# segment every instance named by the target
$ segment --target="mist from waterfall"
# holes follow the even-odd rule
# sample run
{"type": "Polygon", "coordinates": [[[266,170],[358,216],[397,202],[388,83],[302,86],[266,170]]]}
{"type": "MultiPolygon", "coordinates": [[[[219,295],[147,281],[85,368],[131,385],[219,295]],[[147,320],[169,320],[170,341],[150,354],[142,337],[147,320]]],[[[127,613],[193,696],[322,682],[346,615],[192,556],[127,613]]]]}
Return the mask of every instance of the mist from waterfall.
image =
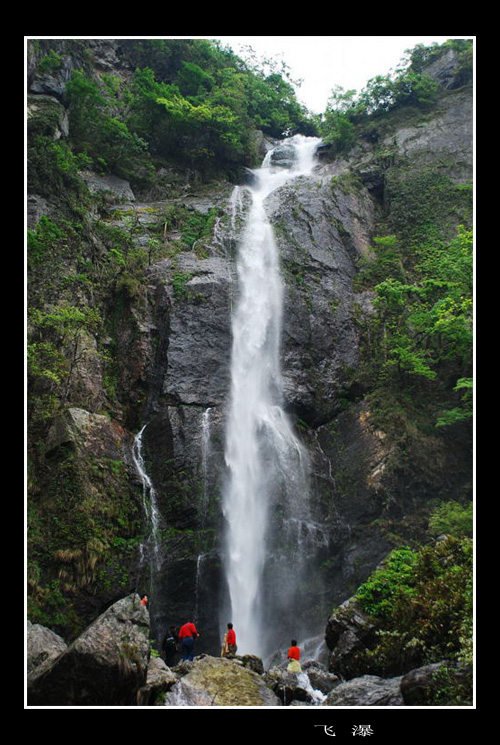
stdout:
{"type": "MultiPolygon", "coordinates": [[[[231,364],[231,390],[226,431],[225,457],[228,471],[223,507],[226,524],[225,567],[231,606],[231,620],[237,629],[238,653],[266,654],[266,628],[275,613],[287,607],[287,597],[296,592],[293,583],[298,573],[290,569],[290,555],[278,558],[274,537],[276,533],[288,533],[288,550],[293,555],[294,525],[302,525],[306,518],[308,458],[306,452],[296,435],[283,406],[283,385],[280,363],[284,288],[273,230],[266,213],[265,200],[272,192],[292,179],[310,173],[315,164],[314,156],[319,140],[298,135],[285,142],[285,155],[293,157],[291,167],[274,167],[272,154],[268,153],[261,168],[254,172],[255,182],[248,190],[251,195],[251,204],[238,247],[238,295],[232,321],[233,342],[231,364]]],[[[233,203],[240,203],[239,195],[234,195],[233,203]]],[[[301,560],[294,554],[293,563],[301,560]]]]}

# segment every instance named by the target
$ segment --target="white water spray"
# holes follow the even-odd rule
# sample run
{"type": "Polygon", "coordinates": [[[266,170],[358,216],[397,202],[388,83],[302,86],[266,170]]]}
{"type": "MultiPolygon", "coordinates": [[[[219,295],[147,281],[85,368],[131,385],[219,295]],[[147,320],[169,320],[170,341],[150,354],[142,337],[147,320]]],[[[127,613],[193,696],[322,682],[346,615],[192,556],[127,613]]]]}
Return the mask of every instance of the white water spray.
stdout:
{"type": "Polygon", "coordinates": [[[233,317],[233,341],[231,371],[231,396],[227,425],[225,454],[229,478],[224,500],[224,513],[227,525],[226,572],[231,604],[231,619],[236,627],[239,652],[263,655],[265,641],[263,595],[262,583],[266,563],[269,558],[267,542],[271,508],[277,504],[277,499],[294,499],[289,495],[304,488],[303,474],[307,457],[283,408],[283,390],[280,366],[280,348],[282,324],[283,288],[278,255],[272,228],[266,214],[265,200],[268,195],[291,179],[312,172],[318,139],[297,136],[286,142],[296,157],[291,169],[273,168],[270,153],[266,158],[262,168],[256,172],[256,184],[248,188],[252,197],[252,203],[240,244],[238,260],[239,297],[233,317]]]}
{"type": "MultiPolygon", "coordinates": [[[[153,484],[147,472],[143,455],[143,444],[142,439],[144,431],[147,425],[144,426],[136,436],[132,452],[135,465],[142,482],[143,488],[143,504],[148,523],[150,529],[150,533],[146,542],[146,546],[150,548],[151,556],[155,570],[160,570],[162,560],[160,538],[159,534],[160,526],[160,516],[156,499],[156,495],[153,484]]],[[[145,547],[143,544],[140,551],[143,551],[145,547]]]]}
{"type": "Polygon", "coordinates": [[[211,425],[210,417],[211,415],[211,408],[209,407],[204,412],[202,418],[201,446],[202,462],[202,500],[201,515],[202,525],[204,525],[206,520],[208,505],[208,473],[210,453],[211,425]]]}

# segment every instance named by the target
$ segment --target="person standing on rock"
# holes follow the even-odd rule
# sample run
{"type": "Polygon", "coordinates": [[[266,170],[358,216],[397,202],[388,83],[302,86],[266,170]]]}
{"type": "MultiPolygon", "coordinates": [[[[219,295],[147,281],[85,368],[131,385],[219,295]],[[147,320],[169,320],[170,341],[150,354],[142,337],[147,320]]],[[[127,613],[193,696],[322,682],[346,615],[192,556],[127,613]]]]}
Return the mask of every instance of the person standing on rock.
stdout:
{"type": "Polygon", "coordinates": [[[224,636],[224,640],[221,653],[221,656],[226,657],[230,655],[232,656],[236,654],[237,650],[236,639],[236,635],[232,623],[228,623],[227,628],[228,630],[224,636]]]}
{"type": "Polygon", "coordinates": [[[171,626],[165,637],[163,644],[163,658],[168,667],[172,667],[175,663],[178,641],[178,636],[175,627],[171,626]]]}
{"type": "Polygon", "coordinates": [[[301,672],[300,655],[300,650],[295,639],[291,639],[291,646],[289,647],[287,657],[289,661],[287,668],[288,672],[301,672]]]}
{"type": "Polygon", "coordinates": [[[194,623],[192,622],[187,622],[179,629],[178,637],[181,643],[182,657],[183,661],[187,660],[192,661],[194,657],[194,646],[195,638],[199,638],[199,634],[194,623]]]}

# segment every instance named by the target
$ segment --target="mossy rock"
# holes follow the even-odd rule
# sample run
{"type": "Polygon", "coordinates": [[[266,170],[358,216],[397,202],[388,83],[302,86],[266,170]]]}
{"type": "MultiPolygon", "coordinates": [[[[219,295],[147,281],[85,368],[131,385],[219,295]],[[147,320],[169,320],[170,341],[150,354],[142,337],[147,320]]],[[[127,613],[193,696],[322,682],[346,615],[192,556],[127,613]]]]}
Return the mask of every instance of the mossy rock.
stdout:
{"type": "Polygon", "coordinates": [[[167,705],[174,706],[178,705],[235,706],[281,706],[280,701],[268,687],[260,676],[252,670],[244,666],[241,661],[207,656],[196,657],[193,663],[189,664],[189,671],[173,688],[167,696],[167,705]]]}

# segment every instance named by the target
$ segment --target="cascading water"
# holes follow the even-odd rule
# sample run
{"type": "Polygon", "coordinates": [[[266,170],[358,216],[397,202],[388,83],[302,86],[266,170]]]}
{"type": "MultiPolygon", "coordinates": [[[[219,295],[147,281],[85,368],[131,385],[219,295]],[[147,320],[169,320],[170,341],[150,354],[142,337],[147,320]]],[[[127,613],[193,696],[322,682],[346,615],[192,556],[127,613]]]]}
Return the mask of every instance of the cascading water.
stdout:
{"type": "Polygon", "coordinates": [[[143,486],[143,504],[146,517],[150,532],[148,537],[145,543],[141,545],[141,553],[147,552],[151,558],[154,570],[159,570],[162,562],[161,545],[159,537],[160,521],[160,516],[156,499],[156,495],[153,484],[147,472],[143,455],[143,434],[147,425],[144,426],[136,436],[132,453],[134,462],[143,486]]]}
{"type": "Polygon", "coordinates": [[[273,611],[280,613],[288,607],[285,596],[292,596],[295,590],[292,584],[298,573],[284,569],[268,570],[271,564],[277,568],[276,549],[272,547],[274,534],[282,528],[289,516],[301,522],[307,478],[307,454],[295,434],[290,421],[283,408],[283,390],[280,362],[283,298],[284,293],[278,253],[272,228],[266,214],[265,198],[293,178],[310,173],[315,164],[314,156],[319,140],[296,135],[286,142],[286,155],[294,157],[290,168],[274,167],[270,152],[261,169],[255,172],[255,183],[248,187],[252,200],[238,252],[239,295],[232,322],[233,341],[231,367],[231,397],[227,423],[225,456],[228,469],[228,481],[224,496],[224,514],[226,521],[226,574],[231,605],[231,618],[237,630],[238,651],[265,656],[267,643],[266,626],[280,620],[273,618],[273,611]],[[279,513],[282,523],[276,532],[272,525],[279,513]]]}
{"type": "Polygon", "coordinates": [[[202,459],[202,512],[201,517],[202,525],[204,525],[206,518],[208,502],[208,474],[210,451],[210,439],[211,435],[210,428],[210,419],[211,409],[210,407],[205,410],[202,419],[202,433],[201,437],[202,459]]]}

